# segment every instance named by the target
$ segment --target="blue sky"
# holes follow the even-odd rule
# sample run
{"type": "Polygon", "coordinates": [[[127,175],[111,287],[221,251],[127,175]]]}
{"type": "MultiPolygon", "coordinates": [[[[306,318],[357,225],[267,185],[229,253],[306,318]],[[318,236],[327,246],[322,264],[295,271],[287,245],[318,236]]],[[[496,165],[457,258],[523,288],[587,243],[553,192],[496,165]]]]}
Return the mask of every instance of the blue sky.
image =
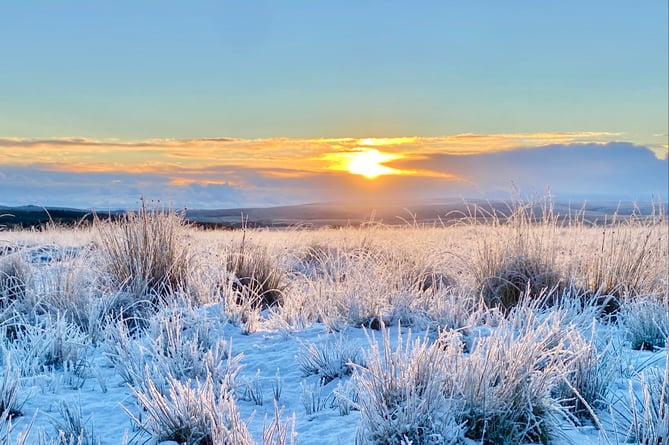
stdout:
{"type": "MultiPolygon", "coordinates": [[[[556,144],[556,134],[573,134],[558,144],[584,148],[568,151],[576,163],[588,158],[590,171],[621,155],[604,149],[597,160],[585,153],[594,144],[624,144],[634,159],[637,149],[652,151],[646,171],[660,172],[635,189],[640,178],[623,171],[609,172],[622,178],[609,193],[666,193],[666,160],[668,125],[667,1],[465,1],[417,2],[383,1],[183,2],[161,1],[24,1],[0,3],[0,164],[0,203],[32,201],[35,178],[49,179],[62,192],[40,196],[41,205],[132,204],[139,194],[165,194],[185,201],[202,202],[188,189],[227,185],[202,203],[217,206],[287,203],[326,200],[343,186],[351,196],[359,191],[336,181],[349,182],[340,160],[370,148],[369,138],[429,138],[431,154],[454,152],[453,136],[471,134],[488,137],[489,146],[476,148],[486,153],[459,165],[485,167],[495,156],[484,155],[556,144]],[[319,186],[309,192],[253,168],[259,159],[273,172],[290,164],[293,178],[301,172],[319,186]],[[202,151],[219,153],[202,159],[196,171],[156,153],[176,143],[185,159],[198,159],[202,151]],[[232,138],[238,141],[235,151],[220,143],[202,144],[205,138],[232,138]],[[327,144],[325,139],[358,139],[358,144],[327,144]],[[95,193],[79,175],[100,180],[95,193]],[[329,166],[313,167],[314,158],[337,160],[329,166]],[[80,191],[80,200],[65,199],[62,190],[80,191]],[[87,140],[76,147],[77,158],[72,158],[72,140],[87,140]],[[221,173],[201,173],[205,163],[221,173]],[[305,158],[297,148],[307,145],[310,155],[305,158]],[[273,152],[279,143],[283,147],[280,156],[273,152]]],[[[393,195],[386,191],[408,179],[427,182],[426,188],[416,187],[411,197],[466,192],[450,178],[423,171],[383,177],[387,189],[372,187],[381,198],[393,195]]],[[[471,184],[477,193],[519,182],[516,169],[471,184]]],[[[376,143],[376,150],[405,157],[421,152],[421,147],[376,143]]],[[[571,190],[568,175],[551,175],[552,184],[533,181],[528,187],[571,190]]],[[[474,178],[472,167],[456,176],[474,178]]],[[[551,161],[537,156],[536,163],[551,161]]]]}

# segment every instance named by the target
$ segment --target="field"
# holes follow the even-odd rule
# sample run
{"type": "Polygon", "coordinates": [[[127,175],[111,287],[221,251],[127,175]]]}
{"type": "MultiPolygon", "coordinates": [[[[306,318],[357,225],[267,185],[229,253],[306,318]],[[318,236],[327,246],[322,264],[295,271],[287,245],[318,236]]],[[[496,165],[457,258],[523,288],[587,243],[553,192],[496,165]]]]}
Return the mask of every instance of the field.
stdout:
{"type": "Polygon", "coordinates": [[[583,216],[559,217],[548,203],[516,204],[504,215],[489,213],[443,225],[408,224],[390,227],[370,221],[358,227],[305,229],[210,231],[188,226],[177,212],[141,209],[116,221],[98,221],[89,227],[0,232],[0,444],[329,444],[636,443],[657,445],[669,443],[669,381],[667,369],[669,234],[664,214],[611,216],[605,224],[590,224],[583,216]]]}

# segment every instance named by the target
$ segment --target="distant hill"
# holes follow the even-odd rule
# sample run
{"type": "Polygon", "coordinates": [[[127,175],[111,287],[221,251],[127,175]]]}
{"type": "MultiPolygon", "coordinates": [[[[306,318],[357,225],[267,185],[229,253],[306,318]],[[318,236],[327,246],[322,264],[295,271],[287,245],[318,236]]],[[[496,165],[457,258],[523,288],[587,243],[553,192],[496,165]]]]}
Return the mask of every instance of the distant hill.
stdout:
{"type": "MultiPolygon", "coordinates": [[[[50,224],[70,226],[85,224],[90,224],[94,218],[93,213],[89,210],[62,208],[47,208],[29,205],[28,206],[12,207],[0,206],[0,227],[10,228],[40,228],[50,224]]],[[[109,214],[97,216],[103,218],[107,218],[109,214]]]]}
{"type": "MultiPolygon", "coordinates": [[[[452,199],[446,200],[405,203],[357,204],[335,203],[320,203],[262,208],[198,209],[186,210],[185,217],[187,221],[200,227],[230,229],[244,227],[267,227],[282,228],[300,226],[317,228],[327,226],[335,227],[352,225],[356,226],[370,222],[391,225],[425,224],[432,225],[452,224],[464,219],[489,220],[493,214],[501,218],[510,213],[509,203],[504,201],[493,201],[452,199]]],[[[90,224],[95,218],[92,210],[61,208],[45,208],[31,205],[16,207],[0,206],[0,226],[7,228],[40,228],[50,224],[70,226],[90,224]]],[[[638,204],[622,204],[612,201],[600,201],[585,204],[553,202],[553,213],[563,219],[578,215],[594,223],[603,223],[617,212],[622,218],[636,212],[644,214],[660,211],[668,213],[667,203],[663,203],[658,210],[657,204],[646,203],[638,204]]],[[[116,210],[96,213],[99,218],[104,219],[121,216],[125,211],[116,210]]],[[[541,206],[535,206],[535,215],[540,216],[542,211],[541,206]]]]}

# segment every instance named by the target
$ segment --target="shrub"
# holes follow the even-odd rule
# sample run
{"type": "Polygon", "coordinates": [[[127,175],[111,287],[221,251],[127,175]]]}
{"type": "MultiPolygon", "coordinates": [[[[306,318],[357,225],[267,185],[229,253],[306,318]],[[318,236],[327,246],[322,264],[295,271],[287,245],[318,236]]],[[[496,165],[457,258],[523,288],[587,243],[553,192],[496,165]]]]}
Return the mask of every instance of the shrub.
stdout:
{"type": "Polygon", "coordinates": [[[563,328],[564,321],[554,315],[541,320],[535,316],[528,319],[527,311],[521,311],[517,320],[512,312],[510,320],[503,323],[488,336],[477,340],[469,355],[458,357],[452,366],[455,374],[453,391],[462,399],[464,405],[456,416],[457,421],[465,425],[467,437],[486,444],[536,442],[547,443],[560,418],[568,417],[566,409],[553,399],[552,392],[561,381],[571,362],[570,339],[578,333],[572,328],[563,328]]]}
{"type": "Polygon", "coordinates": [[[189,250],[185,237],[185,222],[183,216],[173,210],[155,209],[148,209],[142,200],[142,205],[137,213],[128,210],[117,222],[96,222],[99,236],[98,245],[113,285],[117,288],[130,293],[137,299],[147,298],[153,303],[158,303],[176,291],[187,288],[189,250]]]}
{"type": "Polygon", "coordinates": [[[15,301],[23,299],[26,293],[27,284],[30,278],[30,268],[18,254],[12,254],[4,257],[0,257],[0,309],[4,309],[11,305],[15,301]]]}
{"type": "Polygon", "coordinates": [[[4,375],[0,384],[0,412],[5,418],[10,419],[13,417],[22,415],[22,411],[21,411],[23,403],[18,400],[18,392],[20,380],[20,374],[19,370],[13,367],[10,353],[5,358],[5,366],[4,375]]]}
{"type": "Polygon", "coordinates": [[[320,347],[313,343],[304,344],[295,358],[302,372],[303,376],[317,375],[323,379],[325,384],[337,378],[352,374],[354,364],[364,366],[364,361],[359,347],[347,343],[341,334],[335,342],[328,338],[320,347]]]}
{"type": "Polygon", "coordinates": [[[283,301],[284,279],[284,274],[279,267],[275,264],[265,248],[258,247],[249,245],[244,237],[238,246],[232,247],[226,258],[225,268],[232,276],[232,288],[236,295],[237,303],[243,305],[246,301],[255,309],[282,305],[283,301]]]}
{"type": "Polygon", "coordinates": [[[505,312],[517,305],[524,293],[538,297],[546,292],[553,292],[560,284],[560,274],[543,260],[520,255],[515,257],[506,259],[493,270],[490,275],[483,280],[482,293],[484,301],[488,307],[496,307],[505,312]]]}
{"type": "Polygon", "coordinates": [[[649,297],[639,297],[623,301],[618,319],[620,327],[624,330],[626,338],[630,341],[632,348],[638,350],[653,350],[665,347],[667,344],[667,338],[669,334],[669,313],[667,307],[668,302],[661,302],[649,297]]]}
{"type": "Polygon", "coordinates": [[[131,388],[142,409],[146,411],[148,418],[143,422],[126,410],[138,427],[149,432],[156,441],[173,441],[190,445],[246,444],[251,445],[253,441],[244,422],[240,419],[235,402],[228,388],[216,388],[211,378],[207,377],[203,383],[194,382],[188,379],[184,384],[168,375],[167,382],[167,390],[165,394],[159,390],[151,379],[147,379],[144,388],[131,388]]]}
{"type": "Polygon", "coordinates": [[[449,368],[447,355],[435,344],[429,346],[427,338],[412,341],[410,332],[404,347],[402,336],[398,333],[397,347],[392,350],[389,330],[382,328],[382,352],[377,341],[372,341],[371,348],[365,356],[367,367],[355,366],[354,380],[357,385],[359,397],[356,407],[361,411],[356,442],[360,444],[396,445],[413,444],[442,444],[455,443],[462,432],[460,427],[456,422],[454,416],[458,402],[451,399],[448,395],[449,368]]]}

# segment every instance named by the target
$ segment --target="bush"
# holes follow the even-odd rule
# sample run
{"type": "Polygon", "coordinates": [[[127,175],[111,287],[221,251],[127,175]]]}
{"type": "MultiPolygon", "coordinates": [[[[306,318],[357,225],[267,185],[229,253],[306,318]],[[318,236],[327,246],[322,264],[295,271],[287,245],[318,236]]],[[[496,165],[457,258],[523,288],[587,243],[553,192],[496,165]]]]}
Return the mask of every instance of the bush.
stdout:
{"type": "Polygon", "coordinates": [[[3,379],[0,383],[0,414],[2,414],[3,418],[11,419],[13,417],[22,415],[22,411],[21,411],[23,403],[18,401],[18,392],[20,380],[20,373],[18,369],[14,368],[11,362],[11,355],[8,354],[5,358],[5,367],[3,379]]]}
{"type": "Polygon", "coordinates": [[[171,210],[148,209],[143,201],[138,213],[128,211],[116,222],[96,222],[99,236],[98,247],[102,254],[109,277],[116,288],[131,293],[136,300],[148,298],[154,304],[160,302],[176,291],[186,289],[189,270],[189,251],[185,236],[186,225],[183,216],[171,210]]]}
{"type": "Polygon", "coordinates": [[[624,301],[621,308],[618,320],[621,327],[625,333],[626,338],[630,341],[632,349],[641,350],[653,350],[666,347],[669,333],[669,313],[667,307],[668,302],[661,302],[649,297],[639,297],[624,301]]]}
{"type": "Polygon", "coordinates": [[[389,330],[382,328],[382,352],[376,340],[372,342],[371,348],[365,357],[368,367],[355,366],[354,380],[357,385],[359,397],[356,406],[360,411],[360,421],[356,440],[357,444],[399,445],[412,444],[419,445],[456,443],[461,433],[460,427],[456,422],[454,416],[458,402],[451,399],[448,395],[449,366],[447,355],[435,344],[429,346],[427,338],[412,341],[410,332],[404,347],[402,335],[398,334],[397,347],[392,350],[389,330]]]}
{"type": "Polygon", "coordinates": [[[27,376],[36,375],[47,369],[62,369],[66,363],[75,364],[85,356],[85,352],[90,345],[89,338],[75,325],[69,322],[58,313],[54,316],[47,316],[34,322],[16,323],[20,328],[21,335],[7,344],[6,348],[11,354],[13,360],[21,370],[22,375],[27,376]]]}
{"type": "Polygon", "coordinates": [[[517,305],[524,293],[537,297],[545,293],[555,291],[560,284],[560,274],[543,260],[520,255],[515,257],[507,259],[491,271],[491,275],[483,280],[482,294],[484,301],[488,307],[496,307],[505,312],[517,305]]]}
{"type": "Polygon", "coordinates": [[[345,342],[343,335],[340,335],[336,341],[328,340],[318,347],[316,344],[311,343],[302,346],[296,358],[302,372],[303,376],[317,375],[323,379],[325,384],[337,378],[352,374],[354,365],[365,366],[362,356],[360,348],[345,342]]]}
{"type": "Polygon", "coordinates": [[[249,245],[244,238],[238,246],[232,247],[227,256],[225,266],[232,279],[232,288],[236,295],[237,303],[243,305],[248,302],[253,309],[279,306],[283,304],[284,274],[277,265],[273,262],[266,249],[249,245]]]}
{"type": "Polygon", "coordinates": [[[463,406],[456,416],[457,421],[465,425],[467,437],[485,444],[534,442],[547,443],[551,434],[557,427],[558,420],[569,417],[565,409],[552,397],[552,393],[570,367],[573,355],[570,349],[571,339],[578,334],[573,327],[564,328],[564,321],[554,313],[542,320],[525,311],[520,311],[517,316],[512,312],[509,321],[504,322],[489,335],[478,339],[469,354],[458,359],[453,366],[454,373],[453,390],[463,401],[463,406]]]}
{"type": "Polygon", "coordinates": [[[4,309],[10,306],[13,302],[23,299],[26,293],[27,284],[30,278],[30,268],[18,254],[12,254],[4,257],[0,257],[0,309],[4,309]]]}
{"type": "Polygon", "coordinates": [[[168,376],[166,393],[164,394],[159,390],[151,379],[147,379],[146,384],[142,389],[132,388],[142,410],[146,411],[147,419],[143,422],[128,412],[138,427],[149,432],[157,442],[170,440],[186,445],[216,445],[221,444],[252,445],[253,441],[244,422],[240,419],[235,402],[228,388],[216,388],[210,377],[206,378],[202,384],[189,380],[184,383],[168,376]]]}

